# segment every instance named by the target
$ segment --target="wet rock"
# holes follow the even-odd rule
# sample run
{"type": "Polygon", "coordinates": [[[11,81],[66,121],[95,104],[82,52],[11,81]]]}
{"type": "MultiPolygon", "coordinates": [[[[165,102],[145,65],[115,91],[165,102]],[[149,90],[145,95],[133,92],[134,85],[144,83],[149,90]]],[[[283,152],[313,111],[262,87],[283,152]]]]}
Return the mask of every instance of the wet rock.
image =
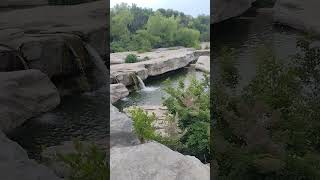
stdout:
{"type": "Polygon", "coordinates": [[[111,103],[114,103],[123,98],[129,95],[129,91],[124,84],[119,83],[117,84],[111,84],[110,87],[110,95],[111,103]]]}
{"type": "Polygon", "coordinates": [[[143,64],[131,63],[133,64],[127,64],[111,65],[110,70],[110,79],[111,83],[121,83],[125,85],[125,86],[134,85],[138,83],[135,78],[138,76],[143,80],[145,80],[148,76],[148,71],[143,64]]]}
{"type": "Polygon", "coordinates": [[[11,130],[23,124],[27,120],[40,114],[51,110],[55,108],[60,102],[60,97],[58,92],[56,88],[52,83],[47,76],[38,70],[23,70],[25,71],[1,72],[0,73],[0,129],[6,132],[11,130]]]}
{"type": "Polygon", "coordinates": [[[133,131],[133,129],[132,120],[125,114],[120,112],[117,108],[112,105],[110,105],[110,145],[111,147],[116,146],[121,146],[119,147],[127,146],[131,146],[136,145],[140,143],[133,131]]]}
{"type": "Polygon", "coordinates": [[[296,0],[277,0],[277,1],[274,7],[274,21],[277,23],[284,25],[289,26],[296,29],[308,32],[312,32],[315,33],[320,34],[320,20],[319,22],[320,14],[319,9],[320,5],[320,1],[316,0],[308,0],[304,1],[296,0]]]}
{"type": "Polygon", "coordinates": [[[255,2],[255,0],[216,0],[214,1],[213,2],[213,8],[211,16],[211,22],[212,24],[221,22],[222,21],[238,16],[242,14],[246,11],[251,7],[253,2],[255,2]]]}
{"type": "Polygon", "coordinates": [[[127,147],[113,147],[111,150],[110,162],[111,180],[163,180],[175,180],[179,179],[188,180],[210,180],[210,167],[202,163],[194,157],[190,156],[186,156],[172,150],[165,146],[155,142],[147,143],[135,146],[127,147]]]}
{"type": "Polygon", "coordinates": [[[196,63],[195,68],[198,70],[205,72],[210,73],[210,56],[200,56],[196,63]]]}
{"type": "Polygon", "coordinates": [[[0,130],[0,173],[0,179],[5,180],[36,180],[34,179],[41,180],[62,180],[56,176],[53,172],[46,167],[35,162],[35,161],[28,159],[27,153],[16,143],[7,138],[0,130]]]}

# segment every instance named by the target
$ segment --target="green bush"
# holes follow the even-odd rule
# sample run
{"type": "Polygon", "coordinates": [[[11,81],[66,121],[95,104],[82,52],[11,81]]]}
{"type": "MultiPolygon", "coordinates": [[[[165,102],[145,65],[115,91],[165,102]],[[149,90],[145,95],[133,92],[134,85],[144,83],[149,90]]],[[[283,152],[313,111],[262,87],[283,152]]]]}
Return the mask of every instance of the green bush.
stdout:
{"type": "Polygon", "coordinates": [[[106,157],[106,152],[102,150],[100,150],[97,146],[93,144],[88,147],[84,146],[83,144],[78,141],[74,141],[74,145],[76,152],[74,153],[66,154],[68,155],[57,154],[59,160],[65,163],[70,169],[71,170],[71,174],[69,178],[71,180],[107,180],[110,178],[109,167],[106,157]]]}
{"type": "Polygon", "coordinates": [[[180,29],[179,29],[176,36],[176,40],[177,44],[183,46],[187,47],[191,47],[198,48],[200,45],[199,38],[200,40],[200,32],[197,30],[186,28],[182,28],[180,29]]]}
{"type": "Polygon", "coordinates": [[[127,56],[125,60],[125,63],[134,63],[138,62],[138,57],[134,54],[131,54],[127,55],[127,56]]]}
{"type": "Polygon", "coordinates": [[[210,116],[209,101],[210,103],[210,92],[209,79],[206,75],[200,82],[194,76],[190,78],[190,84],[186,87],[183,80],[180,81],[178,87],[173,87],[168,80],[165,90],[168,96],[164,97],[163,105],[165,105],[170,113],[176,115],[178,120],[178,124],[181,130],[184,132],[179,140],[180,144],[183,144],[178,146],[183,148],[182,151],[191,154],[204,161],[208,160],[209,156],[209,138],[210,116]]]}
{"type": "Polygon", "coordinates": [[[155,131],[152,125],[152,124],[155,120],[155,114],[150,115],[142,109],[140,108],[133,108],[129,110],[129,112],[131,115],[133,122],[133,126],[135,134],[137,135],[141,143],[143,143],[147,140],[150,140],[155,139],[156,135],[155,136],[155,131]]]}

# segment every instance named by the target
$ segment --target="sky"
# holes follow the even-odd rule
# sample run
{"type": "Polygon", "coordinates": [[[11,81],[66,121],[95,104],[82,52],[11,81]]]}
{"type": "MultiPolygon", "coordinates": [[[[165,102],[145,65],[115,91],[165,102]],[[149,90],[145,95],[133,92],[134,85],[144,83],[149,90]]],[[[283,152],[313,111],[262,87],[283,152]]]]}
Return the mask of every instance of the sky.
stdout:
{"type": "Polygon", "coordinates": [[[137,4],[138,7],[144,7],[151,8],[155,10],[159,9],[160,8],[177,10],[186,13],[184,14],[195,16],[202,14],[210,15],[210,0],[110,0],[110,4],[112,8],[115,5],[123,2],[128,4],[131,5],[132,3],[137,4]]]}

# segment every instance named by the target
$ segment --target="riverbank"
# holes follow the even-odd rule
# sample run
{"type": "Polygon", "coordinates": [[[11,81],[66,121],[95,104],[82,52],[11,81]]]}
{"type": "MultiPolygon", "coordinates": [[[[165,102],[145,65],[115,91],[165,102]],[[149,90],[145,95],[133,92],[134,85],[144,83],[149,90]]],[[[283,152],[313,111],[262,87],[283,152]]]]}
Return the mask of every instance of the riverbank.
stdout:
{"type": "MultiPolygon", "coordinates": [[[[190,48],[177,47],[175,48],[166,48],[156,49],[151,52],[142,53],[132,52],[114,53],[110,55],[110,60],[111,64],[110,68],[111,94],[113,104],[120,99],[126,97],[129,88],[133,86],[137,86],[139,87],[144,86],[144,80],[156,77],[174,71],[184,68],[188,66],[192,63],[196,63],[200,56],[209,57],[210,53],[210,49],[197,50],[190,48]],[[125,63],[125,58],[130,54],[136,54],[140,61],[135,63],[125,63]]],[[[209,58],[206,58],[207,64],[209,64],[210,60],[209,58]]]]}

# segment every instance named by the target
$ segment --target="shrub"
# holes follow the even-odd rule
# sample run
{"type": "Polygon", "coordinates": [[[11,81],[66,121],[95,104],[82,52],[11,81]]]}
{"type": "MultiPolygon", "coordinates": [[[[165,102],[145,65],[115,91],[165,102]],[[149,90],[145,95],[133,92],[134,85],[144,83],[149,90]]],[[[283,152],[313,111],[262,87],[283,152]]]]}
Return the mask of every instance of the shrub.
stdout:
{"type": "Polygon", "coordinates": [[[127,56],[125,60],[125,63],[136,63],[138,61],[138,57],[134,54],[131,54],[127,55],[127,56]]]}
{"type": "Polygon", "coordinates": [[[67,154],[68,155],[57,154],[59,160],[63,162],[70,168],[71,172],[71,174],[69,178],[71,180],[108,180],[110,177],[109,168],[106,157],[106,152],[102,150],[100,150],[97,146],[93,144],[88,147],[86,147],[81,143],[78,141],[74,141],[74,146],[76,151],[75,153],[67,154]]]}
{"type": "Polygon", "coordinates": [[[155,120],[156,119],[155,114],[150,115],[142,109],[140,108],[133,108],[129,110],[129,112],[131,115],[133,122],[133,126],[135,134],[137,135],[141,143],[143,143],[147,140],[150,140],[155,139],[155,131],[152,125],[152,124],[155,120]]]}
{"type": "Polygon", "coordinates": [[[210,99],[210,91],[209,80],[206,75],[201,81],[196,79],[194,76],[190,78],[190,84],[186,87],[183,80],[180,81],[178,87],[173,87],[168,80],[165,90],[168,96],[163,98],[164,99],[163,103],[168,109],[169,113],[176,115],[178,120],[178,124],[180,129],[185,132],[181,134],[181,138],[179,140],[182,145],[178,146],[183,148],[182,152],[183,151],[193,155],[200,159],[205,161],[209,156],[209,137],[210,115],[209,103],[210,99]]]}

